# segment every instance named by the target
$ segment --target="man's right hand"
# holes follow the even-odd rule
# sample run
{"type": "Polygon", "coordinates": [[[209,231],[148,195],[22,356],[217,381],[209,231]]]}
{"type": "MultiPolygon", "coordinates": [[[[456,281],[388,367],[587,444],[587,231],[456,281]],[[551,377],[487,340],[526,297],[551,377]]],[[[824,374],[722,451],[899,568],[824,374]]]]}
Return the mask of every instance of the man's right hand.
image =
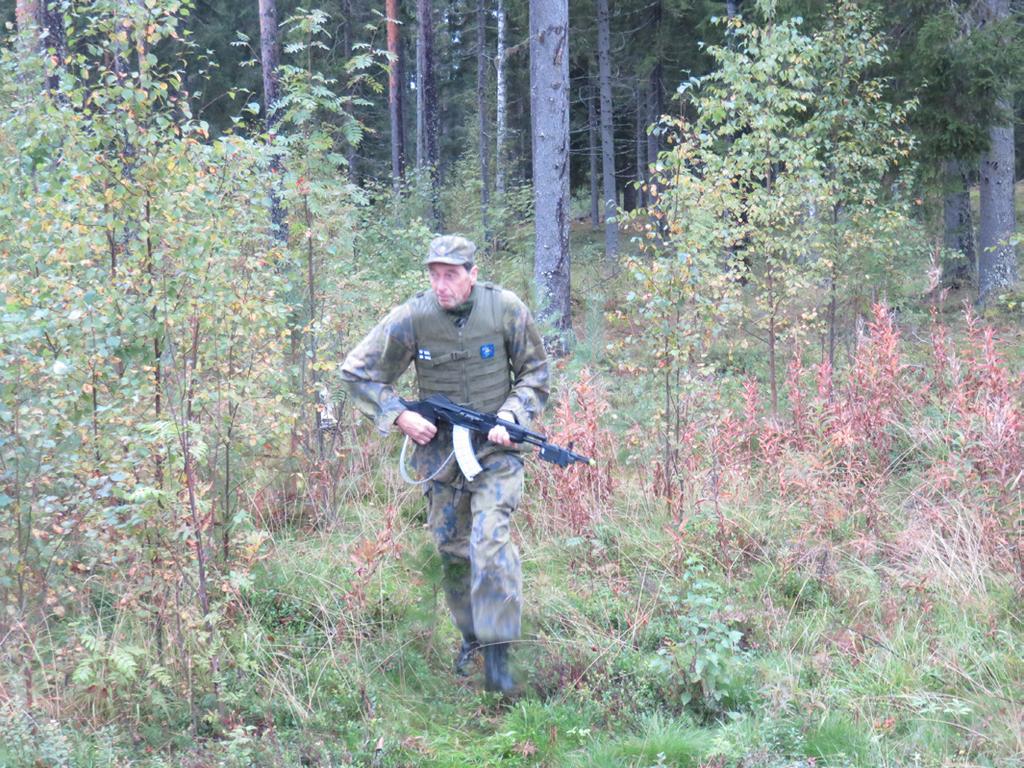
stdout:
{"type": "Polygon", "coordinates": [[[395,423],[401,431],[419,445],[425,445],[431,441],[437,432],[437,428],[433,423],[414,411],[405,410],[397,418],[395,423]]]}

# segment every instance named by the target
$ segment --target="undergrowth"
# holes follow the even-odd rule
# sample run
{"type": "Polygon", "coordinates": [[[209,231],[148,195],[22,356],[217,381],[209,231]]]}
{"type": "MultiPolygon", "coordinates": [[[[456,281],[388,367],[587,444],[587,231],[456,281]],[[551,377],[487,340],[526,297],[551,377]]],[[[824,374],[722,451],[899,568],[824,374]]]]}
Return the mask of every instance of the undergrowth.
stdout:
{"type": "Polygon", "coordinates": [[[481,692],[480,671],[465,681],[449,671],[458,638],[444,614],[438,558],[422,526],[419,495],[396,483],[393,450],[351,435],[335,439],[348,467],[331,484],[339,505],[327,516],[274,520],[231,614],[220,618],[220,700],[196,728],[172,683],[150,664],[154,648],[110,607],[75,625],[77,641],[62,657],[40,646],[39,655],[69,675],[59,697],[28,710],[9,677],[0,716],[0,765],[290,765],[461,766],[467,765],[780,767],[805,766],[1019,766],[1024,749],[1021,529],[1021,383],[996,332],[968,314],[960,341],[933,316],[927,346],[905,341],[887,309],[877,305],[846,372],[794,358],[786,377],[787,416],[770,419],[755,379],[706,381],[708,396],[684,409],[675,482],[664,483],[651,468],[660,449],[634,441],[623,462],[622,447],[643,425],[628,426],[631,404],[618,398],[628,388],[592,368],[559,380],[548,422],[549,434],[598,459],[595,471],[565,472],[532,466],[529,498],[516,518],[527,586],[523,636],[512,657],[523,695],[508,703],[481,692]],[[132,666],[145,671],[152,695],[131,694],[116,681],[139,679],[132,666]],[[107,702],[88,691],[102,678],[107,702]]]}

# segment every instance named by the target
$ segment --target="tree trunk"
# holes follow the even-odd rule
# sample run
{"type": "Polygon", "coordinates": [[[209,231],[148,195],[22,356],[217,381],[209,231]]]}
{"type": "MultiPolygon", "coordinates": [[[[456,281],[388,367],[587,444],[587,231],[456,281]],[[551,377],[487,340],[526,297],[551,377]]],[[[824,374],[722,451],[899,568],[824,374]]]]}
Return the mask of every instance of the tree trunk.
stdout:
{"type": "MultiPolygon", "coordinates": [[[[353,58],[353,28],[359,26],[352,0],[341,0],[341,7],[343,19],[342,30],[342,60],[347,63],[353,58]]],[[[346,140],[344,151],[347,165],[348,177],[355,182],[358,178],[359,144],[346,140]]],[[[353,87],[351,95],[357,98],[361,97],[362,84],[358,84],[353,87]]]]}
{"type": "Polygon", "coordinates": [[[405,156],[402,101],[401,47],[398,20],[398,0],[386,0],[387,30],[387,45],[390,58],[389,73],[389,89],[388,94],[391,137],[391,153],[393,186],[397,191],[404,176],[405,156]]]}
{"type": "Polygon", "coordinates": [[[54,0],[15,0],[15,17],[22,56],[37,52],[44,56],[52,52],[54,68],[44,59],[45,68],[48,73],[45,78],[46,89],[52,93],[57,90],[59,83],[59,74],[55,70],[64,66],[67,56],[66,33],[60,4],[54,0]]]}
{"type": "Polygon", "coordinates": [[[647,202],[645,194],[647,144],[645,115],[647,111],[646,99],[638,81],[636,89],[636,111],[635,158],[636,172],[635,176],[636,184],[636,207],[643,208],[647,202]]]}
{"type": "Polygon", "coordinates": [[[351,0],[341,0],[341,13],[342,17],[341,34],[342,53],[345,61],[348,61],[351,56],[353,48],[353,36],[354,16],[351,0]]]}
{"type": "MultiPolygon", "coordinates": [[[[259,10],[262,74],[263,80],[265,124],[269,140],[274,142],[281,115],[276,109],[280,96],[279,66],[280,62],[279,30],[276,4],[276,0],[258,0],[259,10]]],[[[269,170],[271,174],[270,191],[272,226],[275,238],[281,242],[287,241],[287,227],[281,202],[281,178],[283,174],[283,165],[280,155],[275,151],[272,156],[269,170]]]]}
{"type": "Polygon", "coordinates": [[[837,286],[837,271],[835,263],[833,263],[830,276],[829,285],[829,303],[827,315],[828,333],[828,350],[827,363],[830,371],[835,369],[836,328],[838,309],[837,286]]]}
{"type": "Polygon", "coordinates": [[[439,189],[439,113],[433,69],[433,53],[432,0],[417,0],[418,43],[419,53],[418,83],[422,101],[422,111],[418,118],[422,125],[422,160],[430,173],[431,187],[431,217],[437,229],[441,227],[438,199],[439,189]]]}
{"type": "Polygon", "coordinates": [[[597,7],[598,39],[598,58],[600,101],[600,115],[602,158],[602,190],[604,202],[605,234],[605,257],[607,262],[614,262],[617,256],[618,238],[617,224],[615,220],[617,198],[614,141],[613,114],[611,91],[610,50],[610,26],[608,0],[596,0],[597,7]]]}
{"type": "Polygon", "coordinates": [[[767,342],[768,347],[771,411],[773,420],[778,420],[778,395],[777,354],[778,330],[777,324],[778,316],[778,305],[772,292],[768,321],[769,319],[767,342]]]}
{"type": "Polygon", "coordinates": [[[262,74],[264,93],[265,120],[267,132],[273,134],[282,117],[275,109],[280,96],[279,68],[280,56],[279,31],[276,0],[258,0],[259,8],[262,74]]]}
{"type": "Polygon", "coordinates": [[[943,265],[943,283],[956,289],[969,281],[974,270],[976,257],[973,236],[973,226],[967,174],[964,162],[959,160],[946,160],[943,165],[945,181],[944,210],[944,248],[960,253],[961,258],[943,265]]]}
{"type": "Polygon", "coordinates": [[[415,49],[416,61],[415,87],[416,97],[416,167],[418,175],[422,175],[426,165],[424,118],[423,77],[424,68],[423,59],[423,37],[417,28],[415,49]]]}
{"type": "Polygon", "coordinates": [[[630,212],[634,210],[638,207],[638,199],[637,190],[634,184],[627,180],[623,185],[622,196],[622,209],[626,212],[630,212]]]}
{"type": "Polygon", "coordinates": [[[518,159],[518,168],[509,162],[510,169],[514,168],[520,178],[532,178],[532,130],[522,128],[532,124],[532,119],[528,110],[529,99],[523,98],[514,99],[515,109],[515,124],[520,127],[516,134],[517,151],[514,156],[518,159]]]}
{"type": "MultiPolygon", "coordinates": [[[[46,0],[42,3],[43,25],[46,30],[46,47],[54,53],[56,67],[63,68],[67,60],[67,35],[60,3],[53,0],[46,0]]],[[[53,73],[48,78],[48,87],[51,92],[57,90],[59,83],[59,74],[53,73]]]]}
{"type": "Polygon", "coordinates": [[[599,171],[598,130],[597,110],[595,105],[596,91],[593,87],[587,98],[588,119],[589,156],[590,166],[591,222],[595,230],[599,228],[601,220],[600,216],[601,206],[599,171]]]}
{"type": "Polygon", "coordinates": [[[506,70],[506,15],[504,0],[497,0],[497,40],[496,63],[496,142],[495,165],[495,189],[499,196],[504,194],[506,187],[506,175],[505,148],[507,137],[507,93],[506,70]]]}
{"type": "MultiPolygon", "coordinates": [[[[1014,234],[1015,224],[1014,182],[1015,172],[1013,109],[1012,102],[1013,84],[1005,81],[996,91],[1002,94],[997,96],[995,105],[997,114],[989,128],[989,148],[981,158],[980,171],[980,207],[978,269],[979,304],[984,305],[1004,291],[1012,289],[1019,278],[1015,248],[1007,241],[1014,234]]],[[[983,0],[978,9],[981,25],[1000,25],[1010,18],[1010,0],[983,0]]]]}
{"type": "Polygon", "coordinates": [[[487,66],[486,45],[486,13],[485,0],[477,0],[477,101],[479,162],[481,182],[480,194],[481,220],[485,242],[490,242],[491,236],[488,215],[490,198],[489,185],[489,142],[486,131],[487,104],[486,99],[487,66]]]}
{"type": "MultiPolygon", "coordinates": [[[[1001,125],[994,125],[989,128],[990,146],[981,161],[979,245],[978,264],[979,303],[985,304],[1001,292],[1012,289],[1018,279],[1018,267],[1014,246],[1007,240],[1015,233],[1014,173],[1014,129],[1011,121],[1001,125]]],[[[1010,104],[1004,101],[1000,105],[1008,116],[1013,116],[1010,104]]]]}
{"type": "MultiPolygon", "coordinates": [[[[649,77],[648,100],[648,125],[657,125],[663,112],[662,67],[660,61],[653,66],[649,77]]],[[[655,129],[647,134],[647,161],[649,169],[657,163],[660,148],[659,134],[655,129]]]]}
{"type": "Polygon", "coordinates": [[[568,0],[530,0],[529,11],[530,33],[530,72],[533,175],[535,203],[535,258],[534,273],[539,306],[538,319],[555,330],[547,339],[550,351],[558,356],[567,353],[570,341],[571,321],[569,297],[570,280],[569,224],[569,103],[568,0]]]}
{"type": "Polygon", "coordinates": [[[42,8],[41,0],[15,0],[15,16],[18,34],[29,48],[38,50],[40,39],[40,33],[43,27],[42,8]]]}

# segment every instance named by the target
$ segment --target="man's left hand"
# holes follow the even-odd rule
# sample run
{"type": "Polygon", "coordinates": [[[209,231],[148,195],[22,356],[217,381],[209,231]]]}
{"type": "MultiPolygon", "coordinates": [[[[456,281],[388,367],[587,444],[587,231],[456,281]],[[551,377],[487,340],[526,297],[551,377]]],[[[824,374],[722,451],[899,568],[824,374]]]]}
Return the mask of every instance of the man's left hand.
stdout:
{"type": "MultiPolygon", "coordinates": [[[[500,424],[493,427],[488,434],[488,440],[505,447],[512,447],[513,443],[506,428],[500,424]]],[[[500,419],[511,422],[515,422],[515,418],[513,414],[509,412],[503,411],[497,414],[500,419]]]]}

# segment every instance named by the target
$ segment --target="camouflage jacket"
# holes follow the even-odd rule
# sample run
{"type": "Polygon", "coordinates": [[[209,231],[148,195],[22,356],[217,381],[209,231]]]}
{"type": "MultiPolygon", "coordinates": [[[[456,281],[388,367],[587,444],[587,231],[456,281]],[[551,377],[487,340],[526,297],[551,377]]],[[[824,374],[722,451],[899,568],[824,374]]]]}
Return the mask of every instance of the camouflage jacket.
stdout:
{"type": "MultiPolygon", "coordinates": [[[[385,434],[390,432],[399,414],[404,410],[394,384],[412,364],[422,341],[415,338],[411,306],[415,297],[391,311],[348,355],[341,367],[340,374],[357,408],[373,419],[378,430],[385,434]]],[[[513,292],[502,289],[502,327],[512,381],[511,391],[500,409],[512,413],[519,424],[529,428],[542,411],[548,396],[548,363],[541,338],[529,309],[513,292]]],[[[415,469],[423,476],[433,473],[452,451],[450,430],[442,427],[438,436],[426,446],[417,446],[412,462],[415,469]]],[[[485,436],[473,437],[479,459],[503,448],[487,441],[485,436]]],[[[456,479],[457,472],[454,460],[438,480],[449,481],[456,479]]],[[[453,323],[457,316],[452,314],[453,323]]]]}

